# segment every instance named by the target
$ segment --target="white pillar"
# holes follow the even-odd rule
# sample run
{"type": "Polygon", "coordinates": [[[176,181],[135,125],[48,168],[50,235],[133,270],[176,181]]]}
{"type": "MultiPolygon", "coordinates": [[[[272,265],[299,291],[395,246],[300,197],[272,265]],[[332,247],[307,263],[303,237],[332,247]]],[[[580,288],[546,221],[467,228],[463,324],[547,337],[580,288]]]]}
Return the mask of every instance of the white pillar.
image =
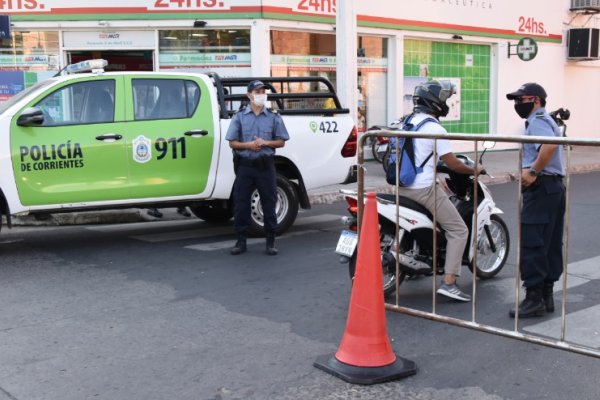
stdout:
{"type": "Polygon", "coordinates": [[[357,23],[355,5],[355,0],[342,0],[337,2],[336,13],[336,60],[337,76],[336,76],[338,96],[342,105],[350,109],[350,115],[357,124],[357,109],[358,105],[357,86],[357,44],[357,23]]]}
{"type": "Polygon", "coordinates": [[[401,34],[397,34],[389,39],[388,52],[388,85],[387,98],[388,102],[387,115],[388,119],[387,124],[403,116],[404,112],[404,73],[403,68],[404,36],[401,34]]]}
{"type": "Polygon", "coordinates": [[[257,77],[267,77],[271,75],[270,70],[270,26],[266,20],[253,20],[251,27],[251,75],[257,77]]]}

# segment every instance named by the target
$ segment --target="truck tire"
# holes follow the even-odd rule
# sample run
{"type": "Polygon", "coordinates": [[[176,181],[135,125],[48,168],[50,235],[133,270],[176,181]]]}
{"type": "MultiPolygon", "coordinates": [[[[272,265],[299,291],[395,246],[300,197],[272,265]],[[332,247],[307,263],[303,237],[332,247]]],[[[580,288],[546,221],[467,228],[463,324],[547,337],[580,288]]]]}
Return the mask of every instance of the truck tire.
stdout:
{"type": "Polygon", "coordinates": [[[199,205],[189,207],[192,212],[196,217],[201,219],[207,222],[214,223],[218,223],[225,222],[231,219],[233,215],[231,207],[225,206],[222,203],[216,204],[212,202],[206,202],[199,205]]]}
{"type": "MultiPolygon", "coordinates": [[[[294,222],[297,216],[299,205],[299,200],[297,191],[293,183],[282,175],[277,174],[277,198],[276,213],[278,226],[277,233],[280,234],[286,231],[294,222]]],[[[264,224],[262,207],[260,203],[260,199],[257,189],[252,193],[251,202],[251,221],[248,234],[251,236],[264,236],[264,224]]]]}

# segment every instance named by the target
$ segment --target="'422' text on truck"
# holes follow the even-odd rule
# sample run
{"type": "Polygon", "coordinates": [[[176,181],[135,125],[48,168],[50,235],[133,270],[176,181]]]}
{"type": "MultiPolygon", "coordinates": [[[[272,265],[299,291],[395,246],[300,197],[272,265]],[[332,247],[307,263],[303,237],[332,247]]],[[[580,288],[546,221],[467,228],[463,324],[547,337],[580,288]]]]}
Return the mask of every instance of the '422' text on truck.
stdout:
{"type": "MultiPolygon", "coordinates": [[[[215,74],[156,72],[127,72],[103,73],[104,60],[93,60],[66,67],[67,72],[92,71],[85,73],[59,75],[28,88],[0,106],[0,210],[11,227],[11,216],[18,215],[132,207],[156,207],[189,206],[196,216],[210,222],[226,221],[232,217],[232,190],[234,179],[232,152],[224,138],[233,114],[246,105],[246,85],[250,80],[259,79],[268,85],[271,108],[281,114],[291,138],[276,156],[278,198],[277,213],[279,233],[293,225],[299,208],[310,208],[307,191],[317,187],[355,180],[356,129],[347,109],[342,109],[330,81],[316,77],[294,78],[222,78],[215,74]]],[[[262,212],[257,191],[253,197],[251,234],[260,235],[262,231],[262,212]]]]}

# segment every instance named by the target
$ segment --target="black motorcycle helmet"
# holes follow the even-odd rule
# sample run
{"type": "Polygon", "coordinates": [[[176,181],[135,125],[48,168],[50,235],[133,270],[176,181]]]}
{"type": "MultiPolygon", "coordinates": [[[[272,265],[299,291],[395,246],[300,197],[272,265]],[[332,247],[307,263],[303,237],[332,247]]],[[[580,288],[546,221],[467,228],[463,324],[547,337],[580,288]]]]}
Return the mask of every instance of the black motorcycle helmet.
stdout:
{"type": "Polygon", "coordinates": [[[449,110],[446,100],[456,92],[456,86],[449,81],[445,80],[439,81],[431,80],[415,87],[414,95],[413,96],[414,112],[421,112],[435,115],[437,117],[443,117],[447,115],[449,110]]]}

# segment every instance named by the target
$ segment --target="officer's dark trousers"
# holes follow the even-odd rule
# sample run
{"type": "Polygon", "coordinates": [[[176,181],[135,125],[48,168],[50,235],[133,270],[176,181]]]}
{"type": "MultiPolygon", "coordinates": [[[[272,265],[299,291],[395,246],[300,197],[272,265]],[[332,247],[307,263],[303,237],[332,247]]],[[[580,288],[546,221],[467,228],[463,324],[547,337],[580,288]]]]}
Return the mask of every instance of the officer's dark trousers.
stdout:
{"type": "Polygon", "coordinates": [[[275,233],[277,228],[276,209],[277,194],[276,181],[276,174],[274,165],[272,160],[264,165],[256,165],[258,166],[240,164],[238,168],[234,185],[234,227],[237,233],[245,235],[250,224],[251,214],[251,193],[257,188],[259,194],[264,217],[264,221],[265,233],[275,233]]]}
{"type": "Polygon", "coordinates": [[[557,177],[542,177],[537,178],[535,186],[526,189],[523,194],[521,249],[521,277],[524,287],[529,288],[533,287],[544,282],[556,282],[560,277],[563,271],[562,246],[565,206],[565,188],[561,180],[557,177]]]}

